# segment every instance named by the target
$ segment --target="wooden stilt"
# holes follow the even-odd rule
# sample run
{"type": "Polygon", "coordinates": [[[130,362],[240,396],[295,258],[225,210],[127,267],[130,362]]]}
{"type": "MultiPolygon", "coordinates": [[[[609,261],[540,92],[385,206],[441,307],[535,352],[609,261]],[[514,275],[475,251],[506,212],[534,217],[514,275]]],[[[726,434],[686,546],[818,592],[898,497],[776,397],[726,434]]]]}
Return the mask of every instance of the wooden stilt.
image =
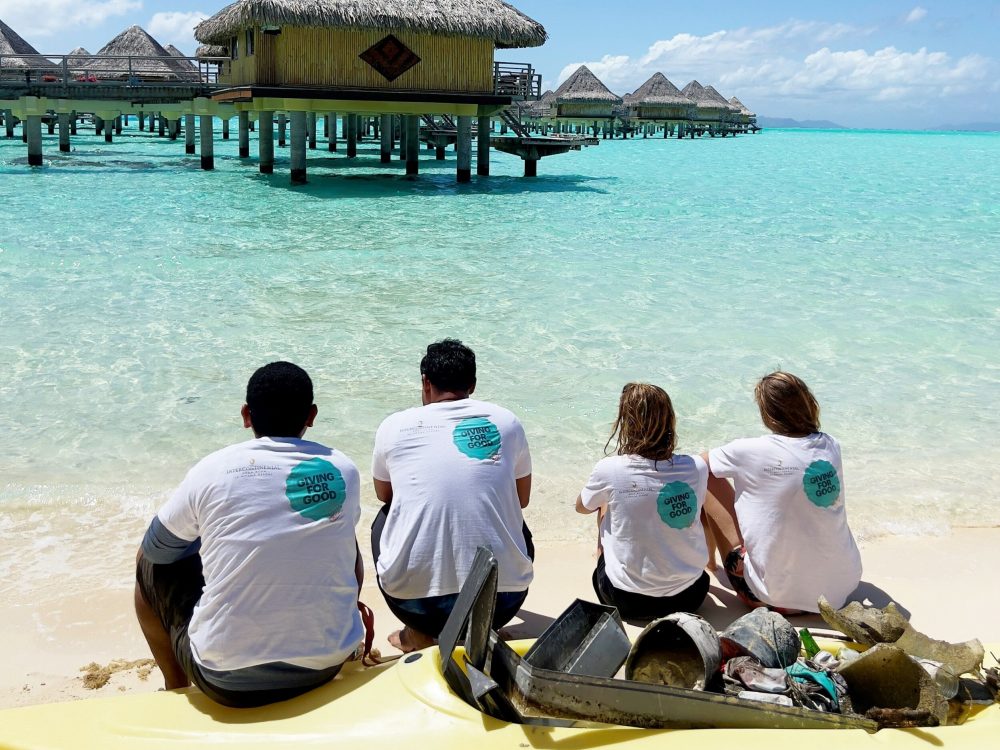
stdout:
{"type": "Polygon", "coordinates": [[[490,139],[492,123],[490,116],[482,116],[478,118],[477,131],[477,176],[489,176],[490,172],[490,139]]]}
{"type": "Polygon", "coordinates": [[[213,116],[209,115],[201,115],[199,124],[200,128],[200,145],[201,149],[200,158],[202,170],[214,170],[213,116]]]}
{"type": "Polygon", "coordinates": [[[457,161],[457,182],[464,183],[471,181],[471,159],[472,147],[471,132],[472,118],[468,116],[459,116],[457,122],[457,139],[456,143],[457,161]]]}
{"type": "Polygon", "coordinates": [[[307,113],[293,110],[290,114],[291,124],[291,147],[290,151],[291,163],[291,184],[303,184],[307,183],[306,164],[307,130],[307,113]]]}
{"type": "Polygon", "coordinates": [[[238,112],[238,154],[241,159],[249,158],[249,113],[245,111],[238,112]]]}
{"type": "Polygon", "coordinates": [[[259,115],[259,122],[260,130],[258,143],[259,155],[259,171],[263,174],[272,174],[274,165],[274,112],[261,112],[259,115]]]}

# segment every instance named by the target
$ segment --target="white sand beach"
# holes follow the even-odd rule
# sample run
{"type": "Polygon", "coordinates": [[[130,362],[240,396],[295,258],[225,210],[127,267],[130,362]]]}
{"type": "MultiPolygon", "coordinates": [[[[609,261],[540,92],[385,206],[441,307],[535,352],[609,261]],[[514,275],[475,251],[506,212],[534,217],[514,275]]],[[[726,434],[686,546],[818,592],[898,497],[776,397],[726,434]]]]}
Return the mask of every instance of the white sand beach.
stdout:
{"type": "MultiPolygon", "coordinates": [[[[159,672],[148,665],[149,654],[132,613],[132,589],[119,585],[61,598],[57,602],[24,594],[6,600],[0,631],[5,656],[0,678],[0,708],[73,700],[131,692],[151,692],[163,687],[159,672]]],[[[947,535],[930,537],[898,536],[870,540],[861,545],[865,571],[859,593],[872,604],[883,605],[891,600],[908,613],[914,626],[932,637],[956,641],[979,637],[985,644],[1000,643],[1000,602],[993,577],[1000,566],[1000,528],[958,528],[947,535]]],[[[581,543],[538,544],[535,579],[521,615],[506,628],[513,637],[537,636],[576,597],[594,600],[589,578],[594,565],[593,545],[581,543]]],[[[385,606],[376,585],[369,556],[363,598],[376,612],[376,647],[386,654],[394,653],[385,638],[400,625],[385,606]]],[[[713,580],[709,598],[699,612],[719,629],[746,611],[730,591],[713,580]]],[[[818,616],[792,618],[795,625],[823,628],[822,620],[818,616]]],[[[633,637],[640,628],[628,625],[633,637]]]]}

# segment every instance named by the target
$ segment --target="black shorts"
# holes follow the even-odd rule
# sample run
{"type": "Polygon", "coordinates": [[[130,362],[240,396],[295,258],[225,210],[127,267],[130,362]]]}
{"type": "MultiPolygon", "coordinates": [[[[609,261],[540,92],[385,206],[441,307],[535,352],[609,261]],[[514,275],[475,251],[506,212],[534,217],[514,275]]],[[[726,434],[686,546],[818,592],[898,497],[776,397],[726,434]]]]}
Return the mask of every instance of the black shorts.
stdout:
{"type": "Polygon", "coordinates": [[[226,706],[238,708],[251,708],[290,699],[309,691],[333,678],[339,668],[317,673],[317,683],[287,688],[252,690],[231,690],[213,684],[193,657],[188,631],[190,620],[204,589],[204,581],[200,554],[195,554],[169,564],[154,564],[142,557],[137,565],[136,578],[140,592],[169,634],[175,657],[190,681],[212,700],[226,706]]]}
{"type": "Polygon", "coordinates": [[[608,578],[605,571],[605,561],[603,553],[598,560],[592,579],[595,592],[601,603],[617,608],[622,618],[628,620],[652,620],[678,612],[695,612],[703,603],[707,595],[710,582],[708,574],[703,571],[701,576],[685,590],[672,596],[656,597],[617,589],[608,578]]]}

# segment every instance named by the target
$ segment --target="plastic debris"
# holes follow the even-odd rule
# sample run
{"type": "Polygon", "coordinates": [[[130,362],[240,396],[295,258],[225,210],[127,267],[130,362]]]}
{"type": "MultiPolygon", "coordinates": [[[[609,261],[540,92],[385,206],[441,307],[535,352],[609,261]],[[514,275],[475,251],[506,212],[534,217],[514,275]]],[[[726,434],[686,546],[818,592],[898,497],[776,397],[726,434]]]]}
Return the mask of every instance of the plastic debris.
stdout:
{"type": "Polygon", "coordinates": [[[877,644],[853,661],[840,667],[839,673],[847,683],[853,710],[867,716],[870,709],[909,709],[926,712],[937,724],[923,724],[924,727],[946,722],[948,711],[947,702],[940,694],[934,681],[927,672],[901,649],[889,644],[877,644]]]}
{"type": "Polygon", "coordinates": [[[792,699],[785,695],[772,693],[751,691],[742,691],[738,693],[737,697],[741,699],[786,706],[790,707],[794,705],[792,699]]]}
{"type": "Polygon", "coordinates": [[[801,646],[799,638],[793,626],[782,616],[763,607],[760,607],[734,621],[721,635],[723,654],[726,659],[739,655],[752,655],[766,667],[773,668],[783,668],[792,664],[797,660],[801,646]]]}

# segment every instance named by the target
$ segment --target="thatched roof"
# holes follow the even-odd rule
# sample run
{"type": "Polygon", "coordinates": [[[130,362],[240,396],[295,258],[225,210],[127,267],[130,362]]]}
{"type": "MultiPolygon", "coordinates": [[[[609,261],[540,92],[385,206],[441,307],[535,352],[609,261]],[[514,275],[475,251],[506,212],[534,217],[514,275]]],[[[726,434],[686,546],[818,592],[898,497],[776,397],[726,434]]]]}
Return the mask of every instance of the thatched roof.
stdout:
{"type": "Polygon", "coordinates": [[[633,105],[686,105],[690,106],[695,103],[686,96],[671,82],[662,73],[657,72],[633,93],[625,97],[626,103],[633,105]]]}
{"type": "Polygon", "coordinates": [[[622,99],[610,91],[586,66],[582,65],[554,92],[553,101],[557,103],[572,102],[603,102],[615,104],[620,104],[622,99]]]}
{"type": "Polygon", "coordinates": [[[739,112],[739,109],[733,105],[712,86],[710,85],[705,87],[705,92],[708,99],[717,102],[720,106],[724,106],[729,110],[733,112],[739,112]]]}
{"type": "Polygon", "coordinates": [[[682,89],[683,94],[694,101],[698,109],[722,111],[729,112],[729,106],[725,99],[722,104],[715,100],[697,80],[693,80],[682,89]]]}
{"type": "Polygon", "coordinates": [[[197,66],[189,60],[185,54],[173,45],[169,44],[164,49],[172,56],[176,58],[182,58],[177,61],[180,65],[193,71],[197,71],[197,66]]]}
{"type": "Polygon", "coordinates": [[[734,96],[729,99],[729,103],[740,110],[741,114],[752,116],[755,114],[741,102],[737,97],[734,96]]]}
{"type": "MultiPolygon", "coordinates": [[[[133,25],[118,35],[97,52],[97,56],[131,56],[163,59],[135,59],[130,63],[133,74],[145,79],[164,79],[169,80],[190,79],[194,71],[183,61],[177,60],[149,34],[139,26],[133,25]]],[[[105,78],[125,78],[128,72],[122,72],[130,65],[128,60],[92,60],[85,68],[102,78],[101,71],[105,71],[105,78]]]]}
{"type": "Polygon", "coordinates": [[[493,41],[499,48],[539,46],[545,42],[547,34],[541,25],[502,0],[237,0],[195,27],[195,36],[198,41],[210,44],[225,44],[240,31],[251,26],[266,25],[323,28],[410,30],[433,34],[485,38],[493,41]]]}
{"type": "Polygon", "coordinates": [[[1,20],[0,21],[0,66],[7,68],[52,68],[52,62],[42,56],[27,42],[1,20]]]}
{"type": "Polygon", "coordinates": [[[92,54],[86,49],[82,47],[77,47],[66,55],[66,62],[72,72],[77,73],[84,71],[90,62],[92,54]]]}
{"type": "Polygon", "coordinates": [[[202,44],[196,49],[195,56],[199,58],[214,57],[229,57],[229,52],[228,47],[223,45],[214,45],[202,44]]]}

